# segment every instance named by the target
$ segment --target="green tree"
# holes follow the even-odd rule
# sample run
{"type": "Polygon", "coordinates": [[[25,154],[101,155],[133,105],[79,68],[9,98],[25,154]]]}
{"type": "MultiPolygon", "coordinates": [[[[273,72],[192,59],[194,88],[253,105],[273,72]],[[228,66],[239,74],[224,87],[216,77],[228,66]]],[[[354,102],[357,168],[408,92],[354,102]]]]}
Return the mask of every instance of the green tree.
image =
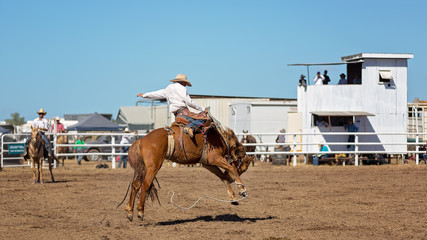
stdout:
{"type": "Polygon", "coordinates": [[[8,124],[13,125],[21,125],[25,123],[24,118],[25,117],[21,117],[20,118],[19,113],[12,113],[11,115],[12,119],[7,119],[4,121],[8,124]]]}

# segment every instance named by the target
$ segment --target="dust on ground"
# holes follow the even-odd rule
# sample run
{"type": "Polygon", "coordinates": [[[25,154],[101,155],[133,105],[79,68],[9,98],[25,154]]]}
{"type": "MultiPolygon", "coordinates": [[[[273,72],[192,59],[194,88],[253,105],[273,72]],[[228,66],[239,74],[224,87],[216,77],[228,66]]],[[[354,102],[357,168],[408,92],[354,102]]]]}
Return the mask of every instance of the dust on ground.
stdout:
{"type": "Polygon", "coordinates": [[[84,162],[81,166],[70,160],[66,160],[65,166],[53,170],[57,183],[50,183],[49,170],[45,170],[45,184],[31,184],[32,172],[30,168],[5,168],[0,173],[0,239],[179,239],[399,239],[427,239],[427,169],[426,165],[346,166],[300,166],[296,167],[274,166],[269,163],[258,163],[241,176],[248,190],[249,197],[236,206],[203,198],[192,210],[181,210],[170,204],[170,190],[175,192],[174,202],[186,208],[200,197],[205,195],[228,200],[227,192],[222,182],[202,167],[174,167],[166,163],[157,176],[160,183],[159,196],[161,205],[147,200],[145,218],[142,222],[137,219],[135,210],[134,222],[128,222],[124,208],[128,200],[116,210],[126,192],[133,169],[119,169],[107,169],[95,169],[97,162],[84,162]]]}

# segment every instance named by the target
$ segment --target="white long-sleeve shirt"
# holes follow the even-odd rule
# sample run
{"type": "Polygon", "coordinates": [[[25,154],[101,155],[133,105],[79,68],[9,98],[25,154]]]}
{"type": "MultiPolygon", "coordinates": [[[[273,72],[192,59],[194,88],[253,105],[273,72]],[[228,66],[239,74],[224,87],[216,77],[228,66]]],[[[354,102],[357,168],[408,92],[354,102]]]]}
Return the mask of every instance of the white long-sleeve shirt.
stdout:
{"type": "Polygon", "coordinates": [[[192,101],[185,86],[181,85],[181,84],[176,82],[169,85],[164,89],[152,92],[144,93],[143,96],[144,98],[157,99],[166,99],[168,103],[171,112],[173,113],[180,108],[185,107],[190,107],[203,112],[205,108],[200,106],[192,101]]]}
{"type": "MultiPolygon", "coordinates": [[[[39,118],[35,118],[37,119],[34,119],[32,124],[33,128],[37,128],[38,127],[42,129],[47,129],[48,131],[49,127],[49,123],[47,119],[43,118],[40,120],[39,118]]],[[[45,130],[40,130],[43,132],[45,132],[45,130]]]]}
{"type": "Polygon", "coordinates": [[[121,144],[130,144],[132,142],[133,138],[130,134],[126,134],[124,135],[123,135],[121,140],[120,143],[121,144]]]}
{"type": "Polygon", "coordinates": [[[315,85],[323,85],[323,80],[325,79],[323,75],[320,74],[319,77],[317,74],[316,77],[314,79],[315,85]]]}

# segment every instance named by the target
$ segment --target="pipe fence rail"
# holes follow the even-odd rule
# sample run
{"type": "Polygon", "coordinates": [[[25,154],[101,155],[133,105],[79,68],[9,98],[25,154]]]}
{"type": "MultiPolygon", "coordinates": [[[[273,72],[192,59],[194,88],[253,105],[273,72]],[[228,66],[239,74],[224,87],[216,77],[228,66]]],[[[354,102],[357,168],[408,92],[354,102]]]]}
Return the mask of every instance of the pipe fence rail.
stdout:
{"type": "MultiPolygon", "coordinates": [[[[426,154],[426,151],[420,151],[419,146],[426,144],[419,140],[424,140],[427,133],[377,133],[355,132],[322,132],[320,133],[237,133],[235,136],[240,137],[248,135],[257,136],[262,143],[244,143],[243,146],[255,146],[259,151],[247,152],[248,155],[291,155],[293,158],[293,166],[297,166],[297,156],[302,155],[305,157],[311,155],[319,154],[319,151],[314,151],[298,150],[297,147],[310,146],[316,146],[322,144],[329,146],[337,146],[354,145],[354,151],[334,151],[322,152],[329,154],[353,154],[355,157],[355,165],[359,166],[359,154],[389,154],[402,155],[415,154],[416,164],[419,165],[419,154],[426,154]],[[396,141],[384,142],[359,142],[359,136],[407,136],[415,136],[415,142],[401,142],[396,141]],[[355,136],[354,142],[343,141],[335,142],[321,140],[310,142],[303,142],[298,138],[302,139],[303,136],[313,137],[330,136],[349,136],[350,134],[355,136]],[[406,151],[390,151],[382,150],[375,151],[359,150],[359,146],[405,146],[406,151]],[[290,136],[292,140],[284,143],[268,142],[262,142],[262,137],[280,136],[279,135],[290,136]],[[267,150],[270,147],[282,146],[285,145],[290,145],[291,151],[278,151],[278,152],[267,150]],[[408,146],[415,146],[415,150],[408,150],[408,146]]],[[[123,135],[129,135],[135,138],[143,137],[147,134],[112,133],[49,133],[45,135],[53,138],[52,145],[53,151],[57,157],[100,156],[107,156],[112,162],[112,168],[116,168],[116,156],[127,156],[127,153],[120,153],[115,150],[120,147],[131,146],[131,144],[120,144],[118,142],[123,135]],[[95,137],[106,136],[111,137],[111,143],[99,144],[75,144],[75,140],[79,137],[90,136],[95,137]],[[97,147],[104,150],[109,149],[109,151],[105,151],[86,153],[82,152],[58,153],[57,147],[66,147],[74,149],[76,147],[84,147],[87,149],[93,147],[97,147]],[[60,144],[56,143],[59,136],[73,137],[72,143],[60,144]]],[[[9,154],[8,146],[12,144],[25,143],[26,138],[30,137],[30,134],[3,134],[1,137],[1,167],[20,167],[31,166],[29,161],[23,163],[23,157],[9,154]],[[6,136],[7,138],[14,141],[5,141],[6,136]],[[20,164],[15,164],[18,159],[20,164]],[[7,164],[4,163],[15,162],[7,164]]],[[[55,160],[55,167],[58,165],[55,160]]]]}

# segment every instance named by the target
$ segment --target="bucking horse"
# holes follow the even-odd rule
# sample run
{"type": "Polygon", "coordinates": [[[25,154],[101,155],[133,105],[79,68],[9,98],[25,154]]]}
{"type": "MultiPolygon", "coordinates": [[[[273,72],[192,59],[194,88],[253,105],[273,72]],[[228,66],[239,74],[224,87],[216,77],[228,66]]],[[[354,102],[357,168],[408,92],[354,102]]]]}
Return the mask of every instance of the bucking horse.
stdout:
{"type": "MultiPolygon", "coordinates": [[[[239,176],[246,171],[254,157],[247,156],[243,146],[231,129],[225,128],[214,122],[210,126],[203,129],[201,134],[195,134],[192,139],[188,134],[184,134],[185,121],[180,122],[178,117],[171,127],[160,128],[152,131],[144,137],[139,139],[132,144],[129,150],[128,158],[129,163],[134,170],[133,180],[131,182],[131,192],[128,204],[125,209],[129,220],[133,221],[133,212],[136,195],[141,188],[137,210],[138,210],[138,217],[143,221],[144,213],[144,207],[146,199],[150,196],[152,200],[158,199],[157,190],[153,182],[165,159],[181,164],[189,165],[199,163],[208,170],[220,178],[222,182],[226,185],[231,200],[236,200],[236,196],[232,189],[230,184],[235,182],[239,190],[239,194],[244,197],[247,197],[246,189],[242,181],[239,176]]],[[[232,202],[234,205],[238,202],[232,202]]]]}

